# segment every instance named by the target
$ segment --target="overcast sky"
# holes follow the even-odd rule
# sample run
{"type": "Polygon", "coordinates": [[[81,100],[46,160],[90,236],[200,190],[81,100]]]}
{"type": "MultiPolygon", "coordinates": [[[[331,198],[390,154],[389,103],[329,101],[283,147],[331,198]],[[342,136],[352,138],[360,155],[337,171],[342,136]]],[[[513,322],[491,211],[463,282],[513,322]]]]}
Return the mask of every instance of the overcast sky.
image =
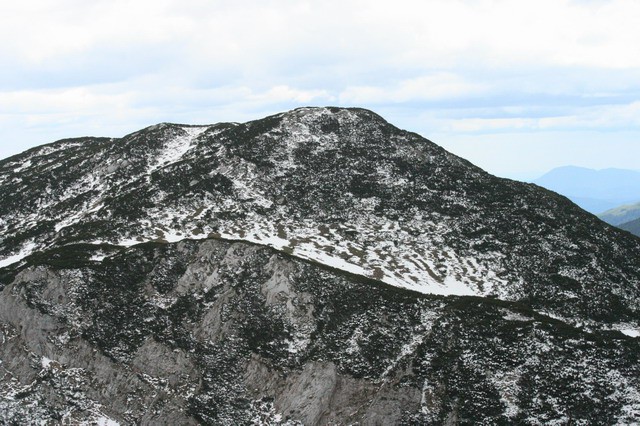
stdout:
{"type": "Polygon", "coordinates": [[[495,174],[528,179],[557,166],[573,164],[593,168],[614,167],[640,169],[640,2],[636,0],[436,1],[345,1],[91,0],[0,1],[0,158],[62,138],[88,135],[117,137],[162,121],[200,124],[254,119],[300,106],[315,105],[361,106],[376,111],[393,124],[417,132],[495,174]]]}

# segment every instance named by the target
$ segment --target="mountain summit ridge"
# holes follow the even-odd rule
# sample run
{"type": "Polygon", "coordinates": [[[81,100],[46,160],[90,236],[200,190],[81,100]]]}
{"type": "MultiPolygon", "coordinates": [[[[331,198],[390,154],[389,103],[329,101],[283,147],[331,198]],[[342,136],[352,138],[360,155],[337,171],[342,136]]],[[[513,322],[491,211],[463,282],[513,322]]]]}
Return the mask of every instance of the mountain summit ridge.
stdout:
{"type": "Polygon", "coordinates": [[[5,258],[3,265],[39,250],[72,243],[130,245],[146,241],[169,241],[218,237],[272,246],[292,255],[424,293],[447,295],[473,295],[499,297],[508,300],[527,300],[545,311],[551,298],[558,307],[552,314],[581,320],[600,319],[622,307],[630,318],[636,316],[639,267],[628,255],[640,247],[637,240],[616,231],[578,209],[566,199],[532,185],[496,178],[414,133],[398,129],[370,110],[331,108],[302,108],[245,123],[222,123],[205,126],[160,123],[118,139],[82,139],[58,142],[0,162],[0,203],[0,251],[5,258]],[[550,280],[562,289],[542,290],[550,280]],[[600,302],[597,310],[591,309],[594,297],[600,302]],[[616,282],[621,275],[630,281],[616,282]],[[31,210],[34,200],[39,212],[31,210]]]}

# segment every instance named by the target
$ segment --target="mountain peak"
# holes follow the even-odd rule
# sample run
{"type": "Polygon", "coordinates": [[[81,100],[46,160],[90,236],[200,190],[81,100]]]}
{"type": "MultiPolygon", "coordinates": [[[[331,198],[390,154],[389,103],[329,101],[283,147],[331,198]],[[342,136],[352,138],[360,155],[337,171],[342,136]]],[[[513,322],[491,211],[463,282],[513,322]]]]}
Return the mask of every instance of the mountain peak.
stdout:
{"type": "Polygon", "coordinates": [[[0,411],[7,419],[59,419],[72,411],[89,424],[108,414],[126,423],[280,424],[289,418],[303,423],[428,424],[480,421],[488,424],[594,422],[601,424],[632,423],[639,410],[636,336],[640,327],[640,239],[609,226],[557,194],[534,185],[496,178],[418,135],[395,127],[368,110],[328,107],[299,109],[249,122],[197,126],[162,123],[117,139],[77,139],[42,147],[0,162],[0,343],[0,362],[9,370],[0,381],[0,411]]]}
{"type": "Polygon", "coordinates": [[[281,115],[300,118],[301,117],[311,117],[334,116],[338,117],[345,116],[349,116],[353,118],[357,118],[369,120],[375,120],[387,123],[385,119],[376,113],[368,109],[356,107],[344,107],[327,106],[323,107],[301,107],[285,112],[281,113],[281,115]]]}
{"type": "MultiPolygon", "coordinates": [[[[31,252],[70,243],[102,243],[125,245],[148,241],[174,241],[215,236],[271,246],[290,254],[423,293],[493,296],[509,299],[520,299],[559,274],[587,287],[595,275],[605,282],[615,276],[637,273],[638,266],[620,252],[612,254],[604,243],[620,237],[564,199],[531,186],[496,178],[417,135],[394,127],[376,114],[363,108],[302,108],[246,123],[193,126],[161,123],[117,140],[91,144],[71,144],[44,157],[36,153],[24,158],[25,164],[2,168],[0,203],[0,259],[18,259],[31,252]],[[569,258],[585,256],[578,246],[596,244],[589,252],[599,258],[588,275],[569,258]],[[536,272],[531,269],[535,258],[541,263],[536,272]],[[551,242],[545,238],[552,233],[557,237],[551,242]],[[34,202],[40,207],[36,213],[31,207],[34,202]]],[[[558,289],[565,303],[573,305],[578,293],[558,289]]],[[[627,247],[636,247],[638,241],[621,239],[627,247]]],[[[580,307],[575,313],[581,317],[587,310],[580,307]]]]}
{"type": "Polygon", "coordinates": [[[303,132],[314,134],[318,133],[323,134],[334,132],[338,132],[340,128],[360,128],[363,126],[369,129],[391,126],[385,119],[370,110],[359,108],[329,107],[301,107],[289,111],[277,114],[261,119],[248,122],[244,124],[248,129],[256,128],[267,131],[267,126],[271,126],[272,129],[280,128],[282,130],[286,128],[292,131],[303,132]]]}

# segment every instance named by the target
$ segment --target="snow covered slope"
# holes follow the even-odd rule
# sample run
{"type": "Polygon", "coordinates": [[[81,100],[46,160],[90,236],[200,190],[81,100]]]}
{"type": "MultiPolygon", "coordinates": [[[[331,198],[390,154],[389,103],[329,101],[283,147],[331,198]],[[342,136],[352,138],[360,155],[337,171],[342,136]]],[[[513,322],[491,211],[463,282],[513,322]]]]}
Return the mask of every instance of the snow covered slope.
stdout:
{"type": "Polygon", "coordinates": [[[19,262],[26,254],[69,243],[108,243],[126,246],[147,241],[177,241],[183,239],[225,238],[271,246],[289,254],[422,293],[444,295],[476,295],[523,301],[561,317],[601,320],[615,312],[615,320],[637,320],[640,270],[636,255],[640,249],[639,241],[610,227],[558,195],[535,186],[496,178],[417,135],[394,127],[375,114],[363,109],[304,108],[243,124],[227,123],[208,126],[156,125],[119,139],[89,138],[59,141],[0,162],[0,263],[19,262]]]}

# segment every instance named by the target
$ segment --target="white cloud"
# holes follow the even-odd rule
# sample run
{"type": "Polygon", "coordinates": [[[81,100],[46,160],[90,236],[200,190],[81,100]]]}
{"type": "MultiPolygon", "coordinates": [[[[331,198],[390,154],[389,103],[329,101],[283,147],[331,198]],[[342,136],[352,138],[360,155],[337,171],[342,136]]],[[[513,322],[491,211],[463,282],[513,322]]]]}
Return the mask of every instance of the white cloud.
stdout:
{"type": "Polygon", "coordinates": [[[640,101],[621,105],[603,105],[592,107],[578,108],[572,111],[572,114],[534,118],[515,117],[511,118],[477,118],[443,119],[439,130],[445,129],[453,132],[472,133],[479,132],[483,133],[513,131],[517,130],[538,131],[577,130],[597,130],[601,131],[614,130],[623,130],[635,127],[640,129],[640,101]]]}
{"type": "Polygon", "coordinates": [[[436,73],[404,80],[391,87],[369,86],[355,86],[347,87],[339,96],[340,102],[356,104],[399,103],[420,100],[439,100],[479,94],[487,91],[488,88],[480,84],[467,81],[453,73],[436,73]]]}
{"type": "Polygon", "coordinates": [[[369,63],[394,59],[397,66],[440,67],[472,62],[494,66],[521,64],[587,66],[620,68],[640,66],[639,27],[640,3],[632,0],[617,0],[598,2],[578,2],[566,0],[541,0],[534,2],[516,2],[501,0],[451,0],[345,1],[302,2],[290,0],[270,1],[139,0],[134,2],[119,0],[97,0],[90,2],[63,0],[54,3],[47,0],[25,0],[21,2],[3,2],[0,6],[0,34],[3,41],[2,50],[38,63],[54,57],[99,50],[105,46],[138,44],[143,46],[177,44],[168,54],[186,53],[195,59],[202,54],[226,62],[269,62],[269,58],[308,54],[310,48],[314,54],[366,57],[369,63]]]}
{"type": "Polygon", "coordinates": [[[0,114],[45,114],[49,112],[80,114],[84,112],[109,109],[114,110],[126,108],[131,99],[131,95],[126,93],[110,94],[101,93],[82,87],[59,90],[52,90],[36,91],[32,90],[5,92],[0,92],[0,114]]]}
{"type": "Polygon", "coordinates": [[[251,102],[268,103],[288,102],[305,103],[319,101],[321,102],[332,101],[336,99],[325,90],[298,90],[285,85],[280,85],[274,87],[263,93],[251,94],[248,98],[251,102]]]}
{"type": "Polygon", "coordinates": [[[377,109],[391,122],[425,134],[487,134],[565,131],[638,131],[640,88],[640,2],[632,0],[588,1],[562,0],[515,1],[499,0],[405,0],[387,1],[233,0],[96,0],[88,3],[78,0],[25,0],[0,3],[0,157],[30,144],[49,142],[57,137],[90,134],[115,136],[158,121],[211,122],[226,120],[240,121],[302,105],[317,104],[357,105],[377,109]]]}
{"type": "Polygon", "coordinates": [[[29,62],[38,64],[49,59],[84,53],[106,47],[117,46],[124,47],[132,43],[141,45],[158,44],[169,42],[190,26],[191,22],[167,13],[166,8],[174,2],[167,1],[146,1],[100,0],[89,2],[83,2],[76,0],[64,0],[53,2],[46,0],[27,0],[19,2],[0,2],[0,35],[3,41],[2,50],[22,58],[29,62]]]}

